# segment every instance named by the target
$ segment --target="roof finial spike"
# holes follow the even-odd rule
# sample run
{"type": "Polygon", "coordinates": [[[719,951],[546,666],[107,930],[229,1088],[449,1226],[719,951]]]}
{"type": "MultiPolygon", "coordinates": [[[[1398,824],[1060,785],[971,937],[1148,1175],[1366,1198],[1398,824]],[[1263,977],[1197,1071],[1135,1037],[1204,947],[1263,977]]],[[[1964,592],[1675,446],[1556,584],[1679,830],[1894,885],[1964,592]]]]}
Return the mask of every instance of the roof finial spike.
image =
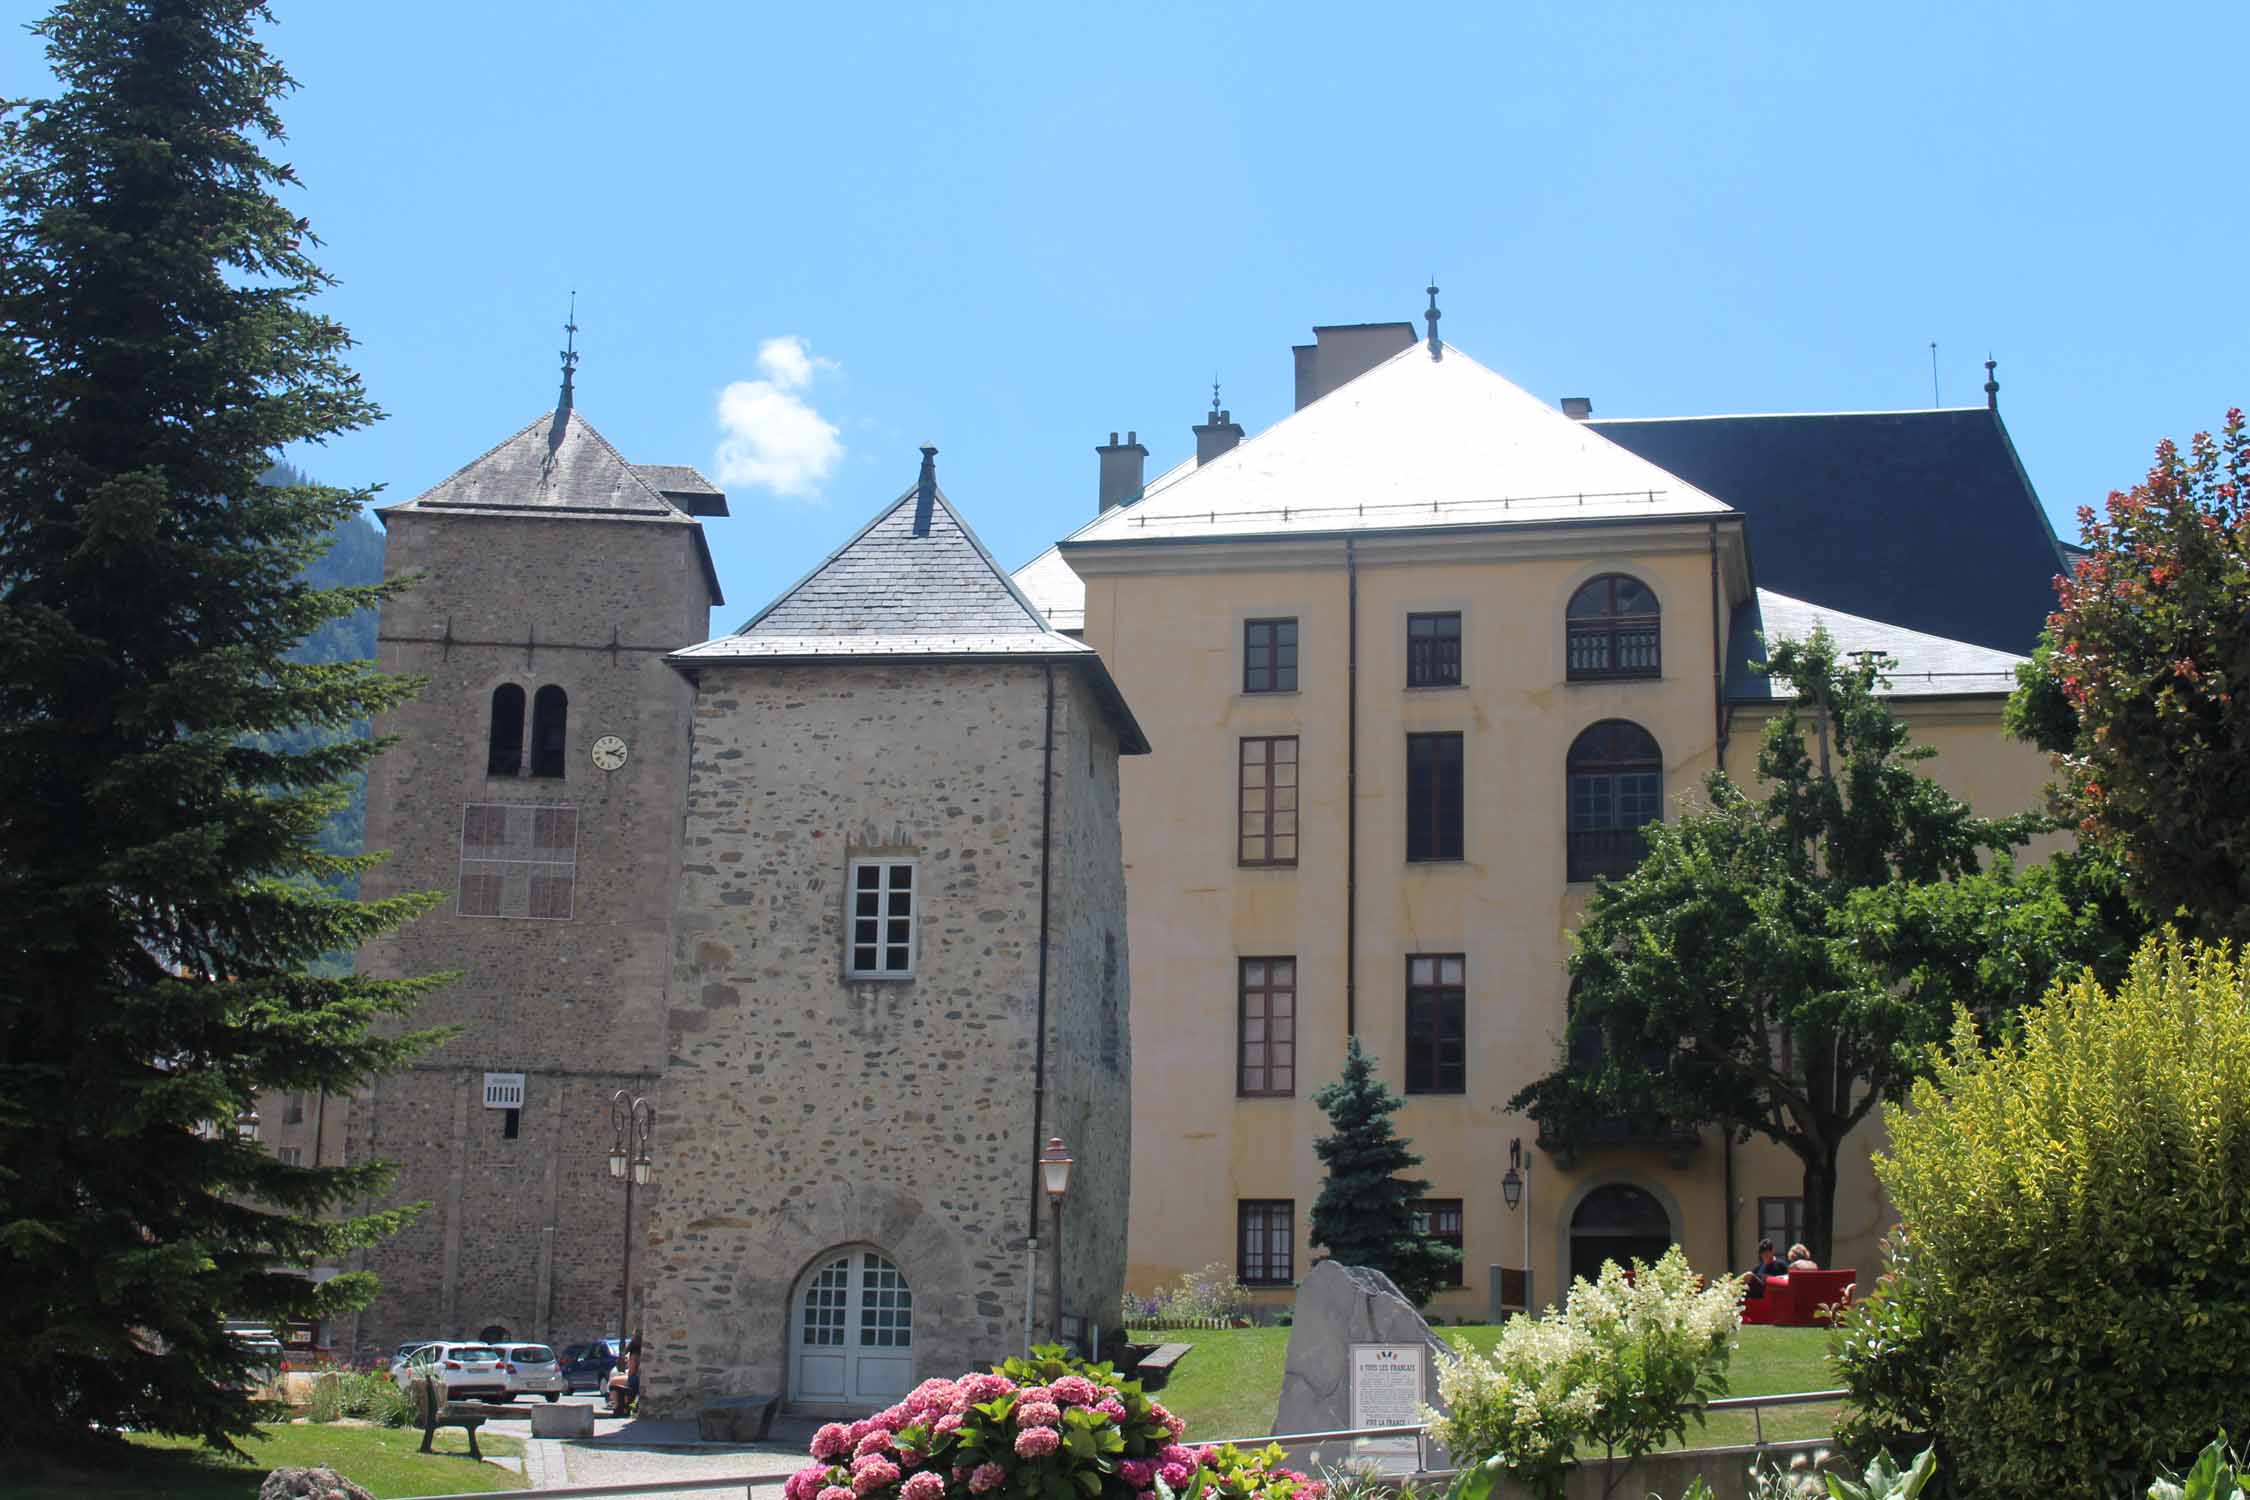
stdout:
{"type": "Polygon", "coordinates": [[[1437,330],[1441,314],[1437,305],[1439,287],[1435,284],[1434,273],[1426,290],[1431,303],[1424,315],[1428,328],[1427,346],[1430,357],[1434,362],[1442,358],[1441,347],[1437,330]]]}
{"type": "Polygon", "coordinates": [[[562,381],[557,413],[566,413],[571,410],[574,402],[573,373],[579,358],[575,351],[575,334],[579,327],[575,322],[575,289],[570,292],[570,310],[564,326],[566,331],[566,349],[561,351],[562,381]]]}
{"type": "Polygon", "coordinates": [[[917,486],[915,511],[912,534],[917,537],[929,536],[936,494],[935,457],[938,450],[934,445],[924,444],[920,449],[922,460],[917,486]]]}
{"type": "Polygon", "coordinates": [[[1216,371],[1212,385],[1211,420],[1213,424],[1219,423],[1221,408],[1220,381],[1216,371]]]}
{"type": "Polygon", "coordinates": [[[1987,397],[1988,409],[1996,413],[1999,387],[1996,377],[1996,361],[1988,351],[1988,357],[1984,364],[1988,377],[1983,388],[1987,397]]]}

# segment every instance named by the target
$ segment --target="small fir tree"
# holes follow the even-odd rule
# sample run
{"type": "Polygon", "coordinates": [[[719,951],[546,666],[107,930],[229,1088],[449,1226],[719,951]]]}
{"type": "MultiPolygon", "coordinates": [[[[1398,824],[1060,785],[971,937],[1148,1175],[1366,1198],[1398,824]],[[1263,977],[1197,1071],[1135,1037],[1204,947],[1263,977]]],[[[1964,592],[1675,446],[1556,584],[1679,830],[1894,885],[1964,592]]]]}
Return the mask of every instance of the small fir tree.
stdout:
{"type": "Polygon", "coordinates": [[[1328,1174],[1311,1213],[1311,1242],[1341,1264],[1381,1270],[1419,1307],[1439,1288],[1458,1282],[1460,1251],[1414,1231],[1413,1203],[1429,1190],[1428,1181],[1402,1176],[1423,1161],[1395,1131],[1391,1118],[1404,1102],[1375,1076],[1374,1063],[1355,1037],[1350,1038],[1343,1075],[1313,1095],[1313,1102],[1328,1115],[1334,1133],[1315,1140],[1314,1147],[1328,1174]]]}
{"type": "Polygon", "coordinates": [[[376,1031],[435,981],[316,975],[311,966],[427,909],[427,897],[354,904],[324,885],[366,866],[316,842],[379,745],[350,731],[411,690],[363,661],[300,661],[298,643],[384,598],[385,585],[321,588],[300,575],[366,494],[264,478],[284,446],[363,426],[379,414],[343,362],[349,335],[308,305],[326,285],[307,227],[272,196],[293,174],[266,153],[282,133],[274,102],[294,85],[256,38],[274,18],[252,0],[69,0],[37,27],[63,92],[0,123],[0,1348],[0,1446],[78,1445],[122,1428],[194,1436],[223,1446],[254,1429],[250,1350],[223,1323],[333,1317],[369,1300],[372,1278],[348,1272],[317,1285],[305,1272],[395,1229],[411,1210],[349,1215],[387,1181],[380,1166],[285,1165],[236,1129],[259,1091],[353,1090],[430,1040],[376,1031]]]}

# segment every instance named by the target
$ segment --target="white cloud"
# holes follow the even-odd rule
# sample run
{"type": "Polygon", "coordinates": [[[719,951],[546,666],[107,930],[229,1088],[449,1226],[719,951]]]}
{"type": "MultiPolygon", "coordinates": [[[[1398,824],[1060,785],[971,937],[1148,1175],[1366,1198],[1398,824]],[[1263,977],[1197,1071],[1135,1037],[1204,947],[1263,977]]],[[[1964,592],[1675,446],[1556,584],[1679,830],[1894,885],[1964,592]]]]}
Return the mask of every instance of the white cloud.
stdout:
{"type": "Polygon", "coordinates": [[[845,455],[838,429],[801,396],[819,377],[841,368],[835,360],[814,355],[802,336],[788,335],[763,340],[754,359],[763,378],[731,382],[719,394],[716,413],[721,432],[715,455],[716,477],[721,485],[764,488],[776,496],[814,498],[845,455]]]}

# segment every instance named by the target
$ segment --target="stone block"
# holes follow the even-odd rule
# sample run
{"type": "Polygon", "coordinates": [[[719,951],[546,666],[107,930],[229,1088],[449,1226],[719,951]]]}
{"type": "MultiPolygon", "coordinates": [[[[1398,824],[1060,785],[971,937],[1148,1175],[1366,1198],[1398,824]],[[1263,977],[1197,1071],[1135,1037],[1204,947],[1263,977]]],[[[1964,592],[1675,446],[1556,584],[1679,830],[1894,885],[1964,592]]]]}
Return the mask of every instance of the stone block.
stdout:
{"type": "Polygon", "coordinates": [[[594,1409],[591,1405],[542,1403],[529,1408],[531,1436],[545,1438],[588,1437],[594,1433],[594,1409]]]}
{"type": "Polygon", "coordinates": [[[280,1467],[268,1474],[259,1489],[259,1500],[373,1500],[367,1490],[337,1474],[332,1468],[322,1467],[280,1467]]]}
{"type": "Polygon", "coordinates": [[[1388,1277],[1377,1270],[1322,1261],[1315,1264],[1298,1289],[1274,1434],[1343,1430],[1353,1426],[1351,1374],[1353,1344],[1423,1345],[1428,1372],[1428,1402],[1443,1408],[1434,1386],[1439,1359],[1453,1357],[1454,1351],[1433,1333],[1428,1324],[1388,1277]]]}
{"type": "Polygon", "coordinates": [[[780,1400],[779,1393],[720,1398],[706,1403],[699,1410],[697,1420],[698,1437],[703,1441],[747,1444],[765,1441],[780,1400]]]}

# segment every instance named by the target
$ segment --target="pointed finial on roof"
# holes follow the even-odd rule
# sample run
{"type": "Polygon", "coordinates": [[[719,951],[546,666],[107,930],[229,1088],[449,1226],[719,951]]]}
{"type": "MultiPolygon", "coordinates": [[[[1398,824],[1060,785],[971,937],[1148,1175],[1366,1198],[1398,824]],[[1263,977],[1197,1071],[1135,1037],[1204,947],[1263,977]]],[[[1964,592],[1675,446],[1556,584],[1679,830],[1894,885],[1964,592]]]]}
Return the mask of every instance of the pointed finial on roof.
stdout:
{"type": "Polygon", "coordinates": [[[925,444],[920,449],[922,460],[917,488],[916,505],[912,534],[918,537],[929,536],[936,492],[935,467],[936,446],[925,444]]]}
{"type": "Polygon", "coordinates": [[[1988,354],[1988,359],[1984,362],[1988,377],[1984,387],[1989,410],[1997,413],[1997,399],[1999,387],[1996,377],[1996,360],[1988,354]]]}
{"type": "Polygon", "coordinates": [[[1216,371],[1212,385],[1211,420],[1215,425],[1220,419],[1221,404],[1220,389],[1220,382],[1216,371]]]}
{"type": "Polygon", "coordinates": [[[575,352],[575,335],[577,328],[575,321],[575,289],[570,293],[570,310],[566,322],[566,349],[561,352],[562,368],[562,381],[557,413],[567,413],[573,407],[573,372],[579,357],[575,352]]]}
{"type": "Polygon", "coordinates": [[[1441,359],[1441,347],[1437,330],[1441,314],[1437,305],[1438,288],[1432,276],[1431,283],[1426,289],[1430,302],[1429,307],[1424,316],[1428,329],[1427,345],[1429,354],[1433,361],[1441,359]]]}

